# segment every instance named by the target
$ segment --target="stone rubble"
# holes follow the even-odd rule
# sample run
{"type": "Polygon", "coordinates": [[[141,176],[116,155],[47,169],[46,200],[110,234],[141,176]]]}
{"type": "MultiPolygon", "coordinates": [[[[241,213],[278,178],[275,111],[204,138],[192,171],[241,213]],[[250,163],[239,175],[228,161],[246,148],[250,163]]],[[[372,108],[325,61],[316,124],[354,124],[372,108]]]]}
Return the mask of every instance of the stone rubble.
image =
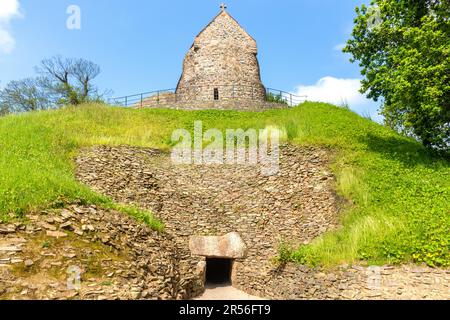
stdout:
{"type": "Polygon", "coordinates": [[[86,299],[90,300],[105,299],[179,299],[191,298],[187,293],[198,295],[204,290],[194,281],[201,281],[193,276],[184,279],[180,274],[195,274],[192,270],[179,271],[177,252],[168,235],[154,231],[122,213],[111,210],[106,210],[91,206],[73,205],[66,209],[44,212],[40,215],[29,216],[30,221],[25,224],[0,225],[1,229],[7,228],[8,232],[0,234],[0,299],[86,299]],[[81,289],[68,288],[69,270],[74,267],[81,272],[81,289]],[[81,235],[77,235],[70,230],[80,230],[86,225],[91,226],[81,235]],[[44,229],[68,230],[66,231],[49,231],[44,229]],[[196,292],[191,288],[197,288],[201,291],[196,292]]]}
{"type": "Polygon", "coordinates": [[[449,298],[448,271],[422,267],[423,273],[429,275],[438,286],[434,287],[428,283],[417,283],[407,268],[384,268],[382,277],[388,280],[378,282],[383,290],[366,289],[371,274],[366,267],[349,267],[344,271],[333,271],[312,270],[306,267],[290,264],[282,268],[274,263],[281,242],[286,241],[292,245],[307,244],[324,232],[339,228],[339,207],[344,201],[337,197],[333,190],[335,179],[329,168],[331,154],[328,150],[315,148],[300,148],[286,145],[281,148],[280,171],[277,176],[265,177],[254,166],[222,165],[196,166],[192,165],[172,165],[169,155],[157,150],[125,147],[97,147],[83,151],[78,158],[77,178],[95,190],[111,197],[116,201],[133,204],[150,210],[165,223],[167,233],[172,235],[180,254],[180,264],[186,266],[183,270],[197,270],[194,276],[202,277],[204,258],[192,255],[189,249],[189,239],[193,236],[221,236],[231,232],[238,232],[247,246],[246,258],[235,259],[232,278],[234,286],[251,294],[276,299],[361,299],[390,298],[403,299],[428,297],[449,298]],[[411,286],[419,289],[402,290],[411,286]],[[397,287],[385,284],[398,283],[397,287]]]}
{"type": "Polygon", "coordinates": [[[334,177],[326,168],[329,155],[327,151],[313,148],[300,150],[291,146],[282,147],[279,173],[274,176],[264,176],[259,169],[249,165],[211,165],[207,166],[185,165],[176,165],[172,163],[169,155],[156,150],[122,147],[96,147],[82,152],[77,160],[78,167],[77,178],[95,190],[109,196],[118,202],[133,204],[150,210],[165,223],[167,232],[173,236],[181,255],[181,262],[193,270],[203,258],[190,255],[189,242],[192,235],[206,236],[204,235],[221,236],[231,232],[238,232],[248,248],[246,258],[235,260],[236,282],[244,281],[247,276],[257,272],[263,274],[274,268],[272,258],[277,255],[280,243],[287,240],[294,245],[309,242],[324,232],[338,227],[338,200],[331,188],[334,182],[334,177]]]}

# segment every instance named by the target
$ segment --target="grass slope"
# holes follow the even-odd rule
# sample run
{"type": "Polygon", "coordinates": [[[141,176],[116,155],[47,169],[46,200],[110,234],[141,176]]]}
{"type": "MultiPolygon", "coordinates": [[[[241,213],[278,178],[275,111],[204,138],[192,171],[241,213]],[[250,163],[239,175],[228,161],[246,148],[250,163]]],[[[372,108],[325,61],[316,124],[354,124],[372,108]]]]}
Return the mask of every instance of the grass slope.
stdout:
{"type": "Polygon", "coordinates": [[[263,128],[274,125],[284,128],[291,143],[302,145],[315,145],[327,147],[336,151],[336,157],[332,168],[337,177],[336,191],[351,202],[342,215],[343,228],[323,236],[310,245],[293,249],[286,245],[281,246],[280,255],[281,259],[316,265],[330,266],[345,262],[365,261],[375,263],[425,262],[432,266],[448,266],[450,262],[450,162],[429,156],[420,144],[342,108],[320,103],[307,103],[291,110],[274,110],[261,113],[222,111],[133,110],[95,105],[87,105],[77,108],[70,107],[59,110],[8,116],[0,119],[0,220],[7,220],[14,216],[22,216],[30,211],[76,200],[112,207],[133,215],[156,228],[161,228],[161,224],[148,213],[129,207],[117,205],[110,200],[93,192],[75,181],[73,159],[79,148],[98,144],[143,146],[167,149],[172,145],[170,138],[173,130],[179,128],[193,130],[194,120],[202,120],[205,130],[212,127],[224,130],[228,128],[263,128]]]}

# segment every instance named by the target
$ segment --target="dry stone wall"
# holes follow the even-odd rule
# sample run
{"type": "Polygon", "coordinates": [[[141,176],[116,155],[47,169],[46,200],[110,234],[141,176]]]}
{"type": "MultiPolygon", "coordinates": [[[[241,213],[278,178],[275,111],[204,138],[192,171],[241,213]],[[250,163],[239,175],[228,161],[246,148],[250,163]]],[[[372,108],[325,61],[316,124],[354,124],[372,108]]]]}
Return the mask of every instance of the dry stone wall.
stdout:
{"type": "Polygon", "coordinates": [[[28,215],[27,223],[0,224],[0,299],[69,299],[104,300],[119,299],[123,300],[134,299],[186,299],[203,292],[202,281],[195,269],[181,271],[180,258],[177,249],[170,235],[154,231],[124,214],[113,210],[107,210],[91,205],[73,204],[64,209],[49,210],[28,215]],[[77,271],[80,278],[79,288],[68,286],[69,275],[77,271]]]}
{"type": "Polygon", "coordinates": [[[154,97],[144,100],[142,104],[140,102],[134,107],[139,108],[157,108],[181,110],[226,110],[249,111],[264,111],[274,109],[284,109],[289,107],[288,105],[279,103],[267,102],[261,102],[249,100],[236,100],[214,101],[178,101],[175,94],[165,94],[159,97],[161,98],[154,97]]]}
{"type": "Polygon", "coordinates": [[[278,175],[269,177],[262,175],[258,169],[253,166],[239,165],[215,165],[211,166],[173,165],[169,155],[153,150],[124,147],[120,148],[100,147],[84,151],[78,159],[78,179],[100,192],[110,196],[119,202],[130,203],[152,210],[165,224],[167,233],[173,235],[178,251],[180,270],[195,270],[205,258],[192,255],[189,246],[190,236],[219,236],[234,232],[238,232],[247,247],[246,256],[235,261],[233,282],[245,282],[254,276],[262,277],[277,268],[273,260],[277,255],[280,242],[286,240],[295,245],[308,243],[321,234],[338,226],[338,200],[331,187],[334,183],[334,178],[326,166],[330,155],[326,150],[316,149],[300,149],[286,146],[282,148],[280,171],[278,175]]]}
{"type": "Polygon", "coordinates": [[[236,166],[172,166],[168,155],[156,150],[125,147],[98,147],[84,150],[77,160],[78,165],[77,174],[78,179],[98,191],[111,197],[120,202],[131,203],[150,209],[165,223],[167,234],[171,236],[177,252],[177,268],[185,297],[192,297],[201,292],[204,278],[205,258],[193,255],[189,249],[189,241],[193,235],[206,236],[224,235],[230,232],[238,232],[247,247],[246,256],[235,260],[232,275],[233,286],[256,296],[274,299],[450,299],[450,271],[417,266],[371,268],[360,266],[344,266],[330,270],[313,269],[295,264],[279,265],[274,262],[280,241],[284,239],[293,245],[306,244],[325,232],[339,227],[339,200],[333,192],[334,177],[328,169],[330,154],[327,150],[286,146],[282,150],[280,175],[272,177],[262,177],[254,167],[236,166]]]}
{"type": "Polygon", "coordinates": [[[450,299],[450,269],[436,269],[425,266],[410,265],[400,266],[371,266],[345,265],[329,270],[314,270],[307,267],[290,263],[266,274],[250,273],[240,276],[233,286],[250,294],[270,299],[297,300],[309,299],[344,300],[415,300],[420,299],[433,300],[437,299],[444,300],[450,299]]]}

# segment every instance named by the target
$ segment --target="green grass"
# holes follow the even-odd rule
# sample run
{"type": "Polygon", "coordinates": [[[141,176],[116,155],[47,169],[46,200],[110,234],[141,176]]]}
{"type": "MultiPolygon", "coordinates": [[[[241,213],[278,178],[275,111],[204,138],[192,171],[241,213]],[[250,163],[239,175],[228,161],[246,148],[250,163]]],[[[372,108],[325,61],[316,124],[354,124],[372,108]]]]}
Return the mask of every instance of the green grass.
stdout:
{"type": "Polygon", "coordinates": [[[282,259],[315,265],[333,266],[337,264],[364,261],[368,263],[385,263],[424,262],[432,266],[450,266],[450,162],[431,155],[418,143],[342,108],[320,103],[307,103],[291,110],[273,110],[262,113],[222,111],[135,110],[94,105],[43,112],[8,116],[0,119],[0,219],[7,220],[14,216],[24,216],[29,211],[79,200],[121,210],[160,230],[164,227],[147,212],[113,203],[110,199],[97,194],[75,181],[73,158],[80,148],[97,144],[142,146],[169,149],[173,144],[170,139],[173,130],[179,128],[193,130],[194,120],[203,120],[204,129],[253,128],[258,129],[273,125],[283,128],[290,142],[299,145],[314,145],[332,149],[336,155],[331,168],[337,177],[336,191],[349,202],[342,215],[342,228],[321,237],[308,246],[290,248],[288,243],[282,249],[282,259]]]}

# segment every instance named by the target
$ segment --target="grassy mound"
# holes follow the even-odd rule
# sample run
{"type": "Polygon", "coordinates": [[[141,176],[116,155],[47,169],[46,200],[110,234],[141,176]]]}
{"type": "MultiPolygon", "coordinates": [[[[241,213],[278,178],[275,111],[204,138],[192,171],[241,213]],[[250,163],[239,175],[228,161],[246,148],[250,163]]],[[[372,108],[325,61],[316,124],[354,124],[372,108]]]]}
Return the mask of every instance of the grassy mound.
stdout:
{"type": "Polygon", "coordinates": [[[203,120],[204,129],[261,128],[273,126],[283,127],[290,142],[299,145],[319,145],[334,149],[337,155],[332,168],[338,179],[336,191],[350,202],[342,217],[343,228],[320,238],[310,245],[299,248],[284,247],[280,250],[282,259],[315,265],[333,265],[345,262],[366,261],[373,263],[425,262],[432,266],[450,266],[450,166],[448,161],[433,157],[418,143],[342,108],[320,103],[306,103],[298,107],[287,110],[274,110],[261,113],[224,111],[134,110],[96,105],[86,105],[78,108],[70,107],[59,110],[8,116],[0,119],[0,219],[5,221],[39,208],[62,205],[74,200],[114,207],[135,216],[156,228],[162,227],[149,213],[115,204],[75,181],[73,159],[79,148],[98,144],[143,146],[167,149],[171,147],[170,137],[174,129],[183,128],[193,131],[194,121],[203,120]]]}

